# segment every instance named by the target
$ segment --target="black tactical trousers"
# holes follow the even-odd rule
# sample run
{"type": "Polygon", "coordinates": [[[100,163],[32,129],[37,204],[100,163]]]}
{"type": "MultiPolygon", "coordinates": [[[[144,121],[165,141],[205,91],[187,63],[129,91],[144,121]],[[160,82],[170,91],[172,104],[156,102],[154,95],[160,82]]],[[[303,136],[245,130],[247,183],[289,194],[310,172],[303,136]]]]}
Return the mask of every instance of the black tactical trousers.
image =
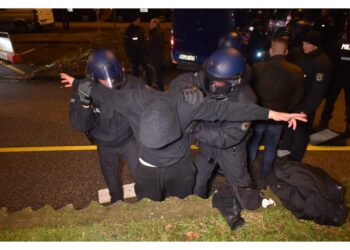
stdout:
{"type": "Polygon", "coordinates": [[[135,139],[133,139],[125,145],[121,147],[109,147],[99,144],[97,148],[101,170],[103,176],[111,197],[111,203],[115,202],[119,200],[123,200],[123,192],[119,174],[119,164],[120,158],[125,160],[129,170],[133,176],[137,163],[138,165],[138,147],[135,139]]]}
{"type": "Polygon", "coordinates": [[[326,101],[323,112],[322,113],[321,120],[321,124],[328,127],[328,124],[332,116],[332,113],[334,109],[334,105],[340,92],[343,87],[344,89],[345,94],[346,112],[346,120],[349,125],[350,121],[350,79],[349,72],[345,73],[341,72],[336,72],[329,87],[329,89],[326,97],[326,101]]]}
{"type": "Polygon", "coordinates": [[[205,145],[200,145],[199,150],[197,154],[194,162],[197,170],[196,178],[196,182],[194,190],[195,194],[203,198],[208,198],[208,183],[217,164],[220,167],[232,187],[243,186],[249,186],[251,182],[250,176],[248,172],[247,163],[246,140],[240,144],[236,146],[225,149],[220,149],[212,147],[205,145]]]}

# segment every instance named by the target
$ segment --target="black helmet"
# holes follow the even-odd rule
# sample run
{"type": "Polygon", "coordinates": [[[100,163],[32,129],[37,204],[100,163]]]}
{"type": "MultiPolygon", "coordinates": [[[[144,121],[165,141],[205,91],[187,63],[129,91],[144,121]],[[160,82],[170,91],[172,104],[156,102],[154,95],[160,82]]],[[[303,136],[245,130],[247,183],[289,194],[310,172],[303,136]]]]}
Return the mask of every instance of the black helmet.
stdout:
{"type": "Polygon", "coordinates": [[[232,48],[236,49],[241,52],[242,50],[242,42],[243,44],[242,38],[238,32],[231,32],[224,35],[224,36],[220,38],[218,45],[219,48],[232,48]]]}
{"type": "Polygon", "coordinates": [[[220,49],[211,54],[209,58],[204,62],[203,66],[203,70],[205,74],[205,80],[204,87],[207,94],[213,97],[218,99],[225,98],[230,92],[234,91],[235,87],[241,83],[245,69],[245,62],[243,57],[240,52],[236,49],[232,48],[228,48],[224,49],[220,49]]]}
{"type": "Polygon", "coordinates": [[[116,57],[110,50],[104,49],[97,49],[90,55],[87,61],[86,72],[86,77],[96,82],[101,82],[101,80],[106,82],[106,87],[113,88],[117,89],[121,87],[125,82],[125,76],[123,67],[119,61],[116,57]]]}
{"type": "Polygon", "coordinates": [[[287,37],[289,39],[293,38],[292,37],[292,35],[288,28],[285,26],[278,28],[272,35],[272,39],[275,39],[283,37],[287,37]]]}

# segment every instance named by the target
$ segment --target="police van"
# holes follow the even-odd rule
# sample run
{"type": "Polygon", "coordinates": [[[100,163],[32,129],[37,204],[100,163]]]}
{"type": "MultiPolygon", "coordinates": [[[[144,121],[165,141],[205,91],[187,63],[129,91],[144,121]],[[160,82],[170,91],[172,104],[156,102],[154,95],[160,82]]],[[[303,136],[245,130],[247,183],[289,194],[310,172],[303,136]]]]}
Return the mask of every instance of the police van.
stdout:
{"type": "Polygon", "coordinates": [[[177,67],[183,69],[195,70],[199,69],[207,57],[217,48],[220,37],[226,33],[234,29],[234,11],[227,9],[173,9],[173,23],[171,41],[171,55],[173,63],[177,64],[177,67]]]}
{"type": "Polygon", "coordinates": [[[54,18],[52,9],[0,9],[0,31],[13,31],[21,33],[37,30],[38,31],[52,29],[54,26],[54,18]]]}

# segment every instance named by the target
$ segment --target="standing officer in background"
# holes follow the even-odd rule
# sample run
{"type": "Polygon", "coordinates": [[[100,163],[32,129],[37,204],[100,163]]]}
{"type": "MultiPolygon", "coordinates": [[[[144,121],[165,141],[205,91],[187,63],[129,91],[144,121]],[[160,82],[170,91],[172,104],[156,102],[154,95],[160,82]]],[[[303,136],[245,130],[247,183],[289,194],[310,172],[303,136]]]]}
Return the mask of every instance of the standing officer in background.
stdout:
{"type": "MultiPolygon", "coordinates": [[[[304,92],[304,79],[302,70],[298,67],[286,61],[285,58],[288,52],[288,43],[286,39],[282,38],[277,38],[271,41],[271,47],[269,51],[270,57],[267,62],[260,62],[253,65],[253,88],[258,98],[259,105],[263,107],[277,110],[281,112],[299,112],[304,92]]],[[[260,189],[266,189],[267,177],[273,170],[273,166],[277,151],[277,147],[284,124],[272,121],[257,121],[253,123],[254,134],[248,145],[248,161],[250,172],[252,174],[253,163],[256,158],[261,140],[264,138],[264,143],[265,147],[263,157],[264,155],[263,163],[260,169],[260,176],[257,180],[257,187],[260,189]]]]}
{"type": "MultiPolygon", "coordinates": [[[[250,178],[247,171],[246,158],[246,145],[249,135],[250,122],[214,122],[198,121],[194,126],[192,135],[198,142],[198,152],[195,159],[195,165],[197,169],[196,182],[194,189],[194,193],[203,198],[208,198],[208,183],[216,166],[220,167],[228,181],[232,187],[243,186],[245,187],[250,185],[250,178]]],[[[238,50],[233,48],[242,48],[240,36],[239,37],[235,31],[224,36],[219,42],[219,47],[224,49],[215,52],[206,60],[203,66],[203,71],[196,73],[186,73],[179,76],[170,83],[170,88],[184,82],[191,83],[199,87],[204,93],[207,99],[214,100],[219,103],[231,102],[244,103],[256,103],[256,96],[248,84],[251,77],[251,70],[238,50]],[[222,67],[211,67],[216,61],[222,67]]]]}
{"type": "Polygon", "coordinates": [[[344,135],[350,136],[350,12],[348,12],[348,18],[345,25],[343,34],[340,40],[336,43],[335,47],[335,51],[333,56],[334,68],[334,72],[332,80],[326,97],[326,101],[323,112],[321,117],[321,121],[319,126],[324,128],[328,128],[332,113],[334,109],[334,105],[339,94],[343,87],[345,93],[346,115],[346,127],[344,133],[344,135]]]}
{"type": "Polygon", "coordinates": [[[149,24],[150,26],[148,45],[148,47],[149,65],[153,72],[153,80],[157,85],[157,86],[160,91],[164,91],[163,80],[163,72],[164,62],[163,58],[164,48],[164,36],[163,32],[160,27],[160,23],[159,19],[155,18],[152,18],[149,24]]]}
{"type": "MultiPolygon", "coordinates": [[[[115,111],[102,102],[88,98],[79,97],[78,90],[79,83],[85,80],[76,80],[65,73],[61,73],[62,83],[68,83],[67,87],[72,85],[74,80],[77,83],[73,85],[72,96],[70,100],[69,115],[70,121],[73,127],[86,134],[93,144],[97,144],[97,150],[102,174],[109,191],[111,198],[111,204],[119,200],[123,200],[123,192],[119,175],[119,161],[121,157],[125,160],[132,174],[134,174],[134,170],[138,162],[138,147],[132,130],[125,116],[115,111]]],[[[135,89],[144,87],[144,81],[130,75],[125,75],[121,64],[111,51],[104,49],[97,49],[88,58],[86,69],[86,78],[95,83],[110,89],[135,89]]]]}
{"type": "Polygon", "coordinates": [[[139,78],[140,74],[140,65],[142,68],[143,72],[146,83],[150,85],[151,83],[151,78],[150,71],[147,66],[145,58],[146,48],[146,43],[144,31],[142,27],[140,26],[141,22],[141,16],[137,15],[133,17],[131,24],[125,29],[124,35],[124,41],[125,51],[128,58],[131,64],[131,74],[139,78]]]}
{"type": "Polygon", "coordinates": [[[308,122],[299,125],[296,131],[288,131],[285,135],[285,147],[292,152],[289,156],[289,160],[302,161],[309,141],[309,137],[312,127],[316,110],[322,101],[326,94],[330,80],[332,71],[332,64],[327,55],[320,49],[321,42],[319,32],[311,31],[303,38],[303,47],[304,55],[301,60],[297,65],[300,66],[304,73],[305,77],[305,93],[303,99],[303,103],[300,111],[308,116],[308,122]]]}

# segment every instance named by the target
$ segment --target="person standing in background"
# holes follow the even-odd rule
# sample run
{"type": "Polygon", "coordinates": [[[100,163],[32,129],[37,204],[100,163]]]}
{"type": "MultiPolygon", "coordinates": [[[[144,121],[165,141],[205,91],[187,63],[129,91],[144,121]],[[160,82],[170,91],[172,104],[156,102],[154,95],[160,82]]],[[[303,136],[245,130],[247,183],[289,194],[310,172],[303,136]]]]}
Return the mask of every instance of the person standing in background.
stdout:
{"type": "Polygon", "coordinates": [[[149,34],[148,47],[149,65],[153,72],[153,80],[157,85],[157,86],[160,91],[164,91],[163,80],[164,58],[163,60],[164,48],[164,35],[162,30],[160,27],[160,20],[156,18],[152,18],[149,24],[150,29],[149,34]]]}
{"type": "Polygon", "coordinates": [[[140,26],[141,22],[141,16],[137,15],[133,17],[131,24],[125,29],[124,35],[124,41],[125,51],[128,58],[131,64],[131,72],[133,76],[139,77],[141,76],[140,71],[141,66],[144,73],[144,79],[149,86],[151,83],[151,78],[150,71],[147,66],[145,58],[146,48],[146,43],[144,31],[142,27],[140,26]]]}

